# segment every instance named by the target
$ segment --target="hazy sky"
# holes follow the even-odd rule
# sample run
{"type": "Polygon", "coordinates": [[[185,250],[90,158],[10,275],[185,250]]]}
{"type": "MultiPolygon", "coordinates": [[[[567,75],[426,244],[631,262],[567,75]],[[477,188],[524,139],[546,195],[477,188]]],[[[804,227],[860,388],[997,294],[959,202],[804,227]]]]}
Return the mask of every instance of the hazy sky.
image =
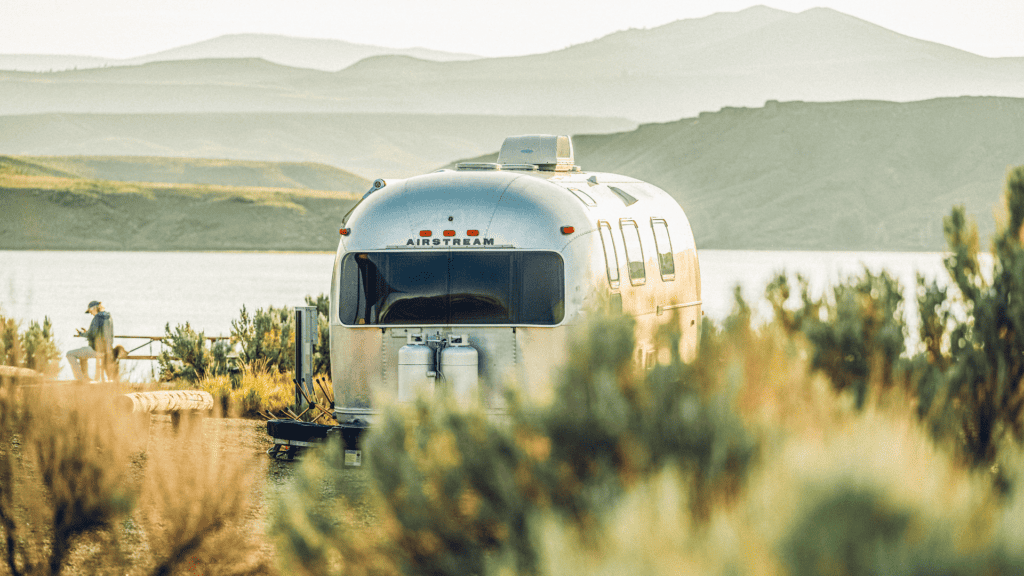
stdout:
{"type": "MultiPolygon", "coordinates": [[[[422,47],[492,56],[545,52],[590,40],[618,30],[658,26],[675,20],[746,8],[759,3],[741,0],[522,0],[496,3],[471,0],[237,0],[0,0],[0,53],[78,54],[117,58],[142,55],[230,33],[258,32],[341,40],[392,47],[422,47]]],[[[953,46],[986,56],[1024,56],[1024,0],[771,0],[762,4],[794,12],[818,6],[827,6],[904,34],[953,46]]]]}

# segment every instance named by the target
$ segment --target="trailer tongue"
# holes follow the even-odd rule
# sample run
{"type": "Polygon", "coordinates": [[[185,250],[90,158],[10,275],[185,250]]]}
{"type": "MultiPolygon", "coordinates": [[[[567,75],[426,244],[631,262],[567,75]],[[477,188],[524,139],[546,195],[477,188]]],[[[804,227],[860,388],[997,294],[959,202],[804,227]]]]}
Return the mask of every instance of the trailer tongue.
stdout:
{"type": "Polygon", "coordinates": [[[276,419],[267,421],[267,431],[274,441],[274,445],[266,453],[275,458],[284,458],[291,460],[302,450],[322,443],[334,441],[339,443],[340,449],[344,451],[344,466],[362,466],[361,440],[367,428],[365,423],[348,423],[344,425],[329,425],[285,419],[276,419]]]}

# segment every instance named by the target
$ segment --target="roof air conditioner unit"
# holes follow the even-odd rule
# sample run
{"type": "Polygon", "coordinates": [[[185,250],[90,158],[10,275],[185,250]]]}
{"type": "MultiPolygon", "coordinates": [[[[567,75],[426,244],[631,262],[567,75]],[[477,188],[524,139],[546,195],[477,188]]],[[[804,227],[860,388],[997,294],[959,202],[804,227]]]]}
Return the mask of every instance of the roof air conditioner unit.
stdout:
{"type": "Polygon", "coordinates": [[[536,165],[540,170],[551,171],[573,171],[578,170],[574,163],[572,144],[570,136],[540,135],[529,135],[511,136],[505,139],[498,156],[497,163],[503,165],[536,165]]]}

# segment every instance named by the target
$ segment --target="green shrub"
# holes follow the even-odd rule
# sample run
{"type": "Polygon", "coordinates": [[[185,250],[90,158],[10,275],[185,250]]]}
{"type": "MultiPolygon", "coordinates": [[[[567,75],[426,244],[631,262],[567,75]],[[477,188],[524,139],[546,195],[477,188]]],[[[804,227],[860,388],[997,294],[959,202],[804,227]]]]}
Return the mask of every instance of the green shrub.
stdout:
{"type": "Polygon", "coordinates": [[[306,295],[305,300],[307,305],[316,307],[319,316],[329,317],[329,300],[327,295],[321,293],[314,298],[312,295],[306,295]]]}
{"type": "Polygon", "coordinates": [[[862,407],[871,385],[881,391],[898,384],[917,399],[919,412],[937,436],[956,443],[963,457],[976,465],[992,464],[1002,438],[1008,435],[1018,442],[1024,440],[1024,248],[1021,241],[1024,233],[1024,166],[1009,172],[1004,198],[1008,213],[1007,222],[997,230],[993,243],[993,266],[990,278],[981,260],[977,228],[967,220],[963,207],[955,208],[943,224],[950,251],[944,263],[952,283],[949,287],[917,278],[917,306],[920,314],[919,349],[908,350],[902,288],[897,280],[885,272],[875,274],[867,270],[836,285],[827,297],[811,298],[805,280],[798,277],[800,304],[794,309],[788,307],[791,281],[781,274],[765,290],[777,321],[792,334],[800,333],[812,345],[812,365],[826,375],[837,390],[853,392],[857,405],[862,407]]]}
{"type": "Polygon", "coordinates": [[[785,307],[790,298],[790,281],[786,274],[780,274],[767,286],[765,294],[777,318],[784,328],[792,333],[800,332],[813,346],[812,366],[826,374],[837,391],[852,391],[859,407],[863,405],[871,377],[885,388],[894,384],[894,371],[904,353],[907,334],[902,286],[898,280],[885,271],[876,274],[865,268],[860,275],[846,278],[820,298],[811,297],[807,279],[797,275],[796,281],[800,287],[800,304],[796,310],[785,307]]]}
{"type": "Polygon", "coordinates": [[[307,305],[316,307],[318,315],[318,337],[313,347],[313,374],[325,374],[329,376],[331,372],[330,339],[329,301],[326,295],[320,294],[315,299],[311,296],[306,296],[307,305]]]}
{"type": "MultiPolygon", "coordinates": [[[[707,500],[732,492],[742,484],[755,452],[755,443],[736,416],[731,392],[723,380],[709,377],[710,370],[683,365],[677,355],[668,366],[660,366],[643,378],[632,370],[633,321],[625,318],[600,318],[590,324],[586,335],[571,346],[576,352],[565,370],[553,405],[532,416],[522,416],[523,425],[537,428],[550,439],[552,459],[560,475],[571,471],[569,486],[578,482],[588,490],[567,489],[563,478],[551,486],[552,499],[582,521],[612,494],[619,493],[640,477],[649,476],[670,462],[689,474],[694,518],[705,519],[707,500]]],[[[677,350],[678,334],[668,333],[668,349],[677,350]]]]}
{"type": "Polygon", "coordinates": [[[785,555],[794,576],[805,576],[842,573],[850,575],[885,574],[890,572],[879,570],[887,561],[891,561],[896,549],[905,540],[907,531],[911,524],[911,516],[907,511],[895,509],[875,492],[839,487],[830,491],[815,505],[808,510],[793,529],[784,546],[785,555]]]}
{"type": "MultiPolygon", "coordinates": [[[[520,573],[534,573],[538,567],[537,534],[531,517],[541,511],[552,511],[581,529],[598,526],[602,517],[632,485],[671,464],[684,470],[684,490],[692,496],[691,516],[699,523],[707,519],[711,502],[726,500],[742,486],[757,445],[729,408],[730,400],[721,394],[706,394],[692,373],[679,364],[652,372],[645,380],[631,366],[634,345],[631,319],[607,318],[595,321],[574,348],[579,351],[565,370],[551,406],[528,406],[511,397],[507,422],[497,422],[481,411],[420,401],[415,410],[389,409],[365,441],[366,462],[381,503],[382,524],[393,527],[393,540],[380,548],[399,552],[399,563],[408,574],[483,574],[494,559],[504,559],[520,573]]],[[[298,494],[293,500],[307,503],[303,511],[282,511],[277,523],[286,562],[301,572],[319,573],[306,559],[306,551],[326,546],[318,518],[324,513],[312,493],[298,494]]],[[[331,529],[332,550],[353,546],[347,531],[331,529]]]]}
{"type": "Polygon", "coordinates": [[[281,308],[269,307],[265,310],[259,309],[251,316],[243,305],[238,320],[232,321],[231,342],[239,346],[238,358],[240,363],[249,364],[262,361],[268,369],[284,372],[294,371],[294,351],[295,347],[294,318],[292,309],[285,307],[281,308]]]}
{"type": "MultiPolygon", "coordinates": [[[[720,326],[704,321],[698,358],[688,366],[677,358],[641,377],[630,364],[634,349],[632,321],[621,318],[596,319],[575,343],[550,405],[529,405],[511,396],[503,419],[442,404],[418,403],[414,409],[388,409],[363,443],[377,521],[355,522],[351,513],[366,501],[323,503],[324,484],[339,488],[347,471],[324,466],[338,457],[308,459],[274,524],[284,564],[299,573],[431,574],[692,573],[727,574],[1024,574],[1024,468],[1021,464],[1024,412],[1024,166],[1009,174],[1006,196],[1009,218],[994,240],[994,269],[989,277],[979,257],[977,234],[958,208],[945,222],[951,253],[945,261],[952,285],[916,280],[920,338],[910,346],[902,286],[891,274],[867,271],[845,279],[821,297],[811,297],[806,278],[792,280],[782,273],[765,289],[775,317],[755,327],[750,308],[737,291],[735,311],[720,326]]],[[[658,335],[674,351],[678,333],[658,335]]]]}
{"type": "Polygon", "coordinates": [[[1017,553],[1010,553],[1000,544],[971,549],[959,543],[948,526],[926,521],[919,511],[897,505],[879,491],[847,486],[832,487],[820,494],[808,493],[804,496],[816,502],[806,510],[791,531],[783,545],[782,553],[792,576],[825,576],[835,574],[854,576],[875,576],[902,574],[923,576],[937,574],[966,576],[980,574],[1024,575],[1024,557],[1017,553]]]}
{"type": "Polygon", "coordinates": [[[24,350],[21,338],[19,332],[19,325],[14,319],[5,317],[0,314],[0,360],[3,365],[12,366],[22,366],[24,358],[24,350]]]}
{"type": "Polygon", "coordinates": [[[982,273],[976,228],[968,223],[962,207],[955,209],[945,221],[945,230],[951,253],[944,262],[958,292],[956,296],[933,290],[926,295],[929,322],[924,336],[931,344],[928,357],[941,371],[940,387],[944,396],[943,415],[953,419],[965,454],[976,463],[990,463],[995,459],[997,446],[1004,435],[1010,435],[1018,442],[1024,439],[1024,248],[1020,242],[1024,229],[1024,166],[1009,173],[1004,199],[1010,215],[1006,225],[998,229],[994,241],[994,265],[991,282],[982,273]],[[965,317],[951,325],[943,316],[937,316],[949,300],[965,317]]]}
{"type": "MultiPolygon", "coordinates": [[[[179,380],[193,383],[210,380],[202,385],[220,390],[211,383],[218,377],[234,375],[230,383],[233,391],[237,386],[238,374],[257,365],[259,374],[268,371],[278,374],[291,374],[294,370],[295,330],[293,309],[287,307],[258,309],[251,315],[243,305],[238,320],[233,320],[230,341],[218,340],[208,343],[204,333],[195,331],[188,323],[178,326],[172,331],[168,324],[165,328],[164,348],[158,360],[161,381],[179,380]]],[[[329,325],[326,312],[329,303],[323,294],[315,298],[307,295],[306,302],[318,309],[318,334],[313,346],[313,374],[330,374],[330,343],[329,325]]],[[[256,413],[261,399],[270,399],[274,394],[251,395],[244,413],[256,413]]],[[[280,410],[279,402],[275,400],[261,408],[265,410],[280,410]]]]}
{"type": "Polygon", "coordinates": [[[22,338],[25,354],[25,366],[42,373],[55,376],[59,369],[60,352],[56,345],[51,320],[45,316],[42,324],[35,321],[31,321],[22,338]]]}
{"type": "Polygon", "coordinates": [[[216,341],[209,348],[204,333],[195,331],[187,322],[185,325],[179,325],[172,331],[168,323],[165,327],[164,348],[160,354],[158,360],[161,380],[166,381],[182,380],[188,382],[196,382],[204,378],[229,374],[231,366],[229,361],[230,345],[222,341],[216,341]]]}
{"type": "MultiPolygon", "coordinates": [[[[295,330],[294,309],[289,307],[269,307],[265,310],[261,309],[250,315],[244,305],[237,320],[232,322],[232,343],[238,345],[240,349],[238,357],[241,364],[263,362],[270,369],[275,369],[282,373],[294,371],[295,330]]],[[[329,303],[326,295],[320,294],[316,298],[306,295],[305,300],[307,305],[316,307],[318,315],[317,336],[312,348],[313,355],[312,362],[313,374],[330,374],[330,339],[328,313],[329,303]]]]}
{"type": "Polygon", "coordinates": [[[50,319],[46,316],[41,324],[33,320],[24,332],[20,332],[20,324],[12,318],[6,318],[0,310],[0,365],[28,368],[53,377],[59,370],[60,352],[56,345],[50,319]]]}

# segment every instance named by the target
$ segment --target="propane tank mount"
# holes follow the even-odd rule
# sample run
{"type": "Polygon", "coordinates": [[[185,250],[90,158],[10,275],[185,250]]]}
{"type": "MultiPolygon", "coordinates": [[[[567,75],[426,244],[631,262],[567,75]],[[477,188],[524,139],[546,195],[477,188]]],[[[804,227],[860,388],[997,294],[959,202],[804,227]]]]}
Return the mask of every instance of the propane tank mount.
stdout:
{"type": "Polygon", "coordinates": [[[398,401],[403,402],[412,402],[421,394],[432,396],[438,393],[452,396],[461,404],[471,403],[476,396],[479,385],[479,353],[470,343],[467,334],[436,333],[431,335],[416,333],[407,335],[407,343],[398,352],[398,401]]]}

